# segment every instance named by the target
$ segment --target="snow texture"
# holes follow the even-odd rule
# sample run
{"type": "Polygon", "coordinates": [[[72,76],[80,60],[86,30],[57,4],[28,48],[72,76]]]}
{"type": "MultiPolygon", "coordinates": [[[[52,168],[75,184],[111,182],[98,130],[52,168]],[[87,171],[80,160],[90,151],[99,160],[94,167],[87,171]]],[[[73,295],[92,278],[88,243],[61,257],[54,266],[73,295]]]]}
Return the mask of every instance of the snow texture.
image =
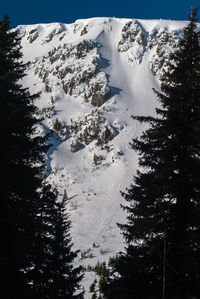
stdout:
{"type": "MultiPolygon", "coordinates": [[[[46,160],[48,181],[57,187],[62,198],[65,189],[69,199],[67,208],[72,222],[71,233],[75,249],[81,250],[77,264],[94,266],[98,262],[106,261],[124,248],[123,240],[116,223],[126,223],[126,213],[120,208],[120,204],[126,204],[120,193],[129,187],[138,166],[138,157],[129,144],[132,138],[140,135],[145,127],[132,119],[130,115],[153,115],[158,104],[157,100],[152,88],[159,90],[160,80],[169,52],[176,48],[186,22],[155,20],[137,20],[110,18],[94,18],[83,20],[78,20],[72,24],[63,24],[59,23],[18,26],[19,33],[22,38],[22,49],[25,62],[31,61],[27,74],[22,83],[24,87],[29,87],[31,93],[41,92],[41,98],[36,103],[45,119],[38,129],[38,134],[45,134],[50,131],[54,132],[50,140],[53,145],[49,150],[46,160]]],[[[85,298],[92,298],[88,290],[95,277],[92,272],[87,272],[83,280],[83,284],[86,290],[85,298]]]]}

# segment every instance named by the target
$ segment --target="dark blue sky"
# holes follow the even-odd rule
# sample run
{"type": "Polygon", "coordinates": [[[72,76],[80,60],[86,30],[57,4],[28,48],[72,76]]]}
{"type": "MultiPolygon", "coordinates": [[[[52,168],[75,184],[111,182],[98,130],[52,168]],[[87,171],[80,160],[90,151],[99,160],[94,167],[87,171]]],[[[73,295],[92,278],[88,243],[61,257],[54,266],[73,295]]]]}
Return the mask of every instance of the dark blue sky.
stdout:
{"type": "Polygon", "coordinates": [[[187,14],[190,10],[191,6],[195,7],[200,5],[200,1],[192,0],[124,0],[120,1],[116,0],[50,0],[36,0],[32,1],[24,0],[3,0],[0,7],[1,9],[0,16],[1,20],[5,13],[8,13],[11,19],[11,26],[14,27],[20,24],[31,24],[40,23],[59,22],[70,23],[75,21],[76,19],[94,17],[99,16],[131,18],[156,19],[170,19],[183,20],[187,19],[187,14]]]}

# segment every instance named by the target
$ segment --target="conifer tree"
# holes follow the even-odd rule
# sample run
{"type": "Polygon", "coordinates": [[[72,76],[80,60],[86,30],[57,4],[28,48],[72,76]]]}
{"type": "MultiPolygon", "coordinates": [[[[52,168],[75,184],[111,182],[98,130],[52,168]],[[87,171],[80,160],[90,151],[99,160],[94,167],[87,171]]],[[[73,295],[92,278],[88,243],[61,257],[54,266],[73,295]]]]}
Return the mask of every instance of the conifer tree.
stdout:
{"type": "Polygon", "coordinates": [[[57,193],[51,190],[51,186],[45,183],[45,169],[44,158],[48,148],[45,137],[34,136],[35,130],[40,121],[34,101],[39,95],[30,95],[29,91],[20,85],[19,80],[24,77],[27,65],[22,63],[21,49],[17,31],[10,30],[9,23],[9,17],[5,16],[0,23],[0,132],[1,139],[0,156],[1,171],[0,176],[0,233],[1,237],[0,256],[0,269],[1,291],[5,299],[41,299],[74,298],[73,294],[81,278],[79,274],[79,268],[73,268],[72,263],[77,254],[71,250],[70,243],[64,237],[64,229],[70,229],[67,225],[62,225],[63,241],[56,245],[57,240],[61,238],[58,228],[58,221],[63,215],[59,206],[56,202],[57,198],[57,193]],[[63,276],[62,282],[69,296],[61,296],[53,291],[52,287],[55,275],[51,270],[53,262],[58,275],[63,276]],[[64,281],[65,267],[68,274],[68,278],[64,281]],[[69,277],[72,279],[69,286],[69,277]],[[59,260],[62,255],[62,261],[59,260]]]}
{"type": "Polygon", "coordinates": [[[38,217],[36,218],[37,222],[35,226],[35,240],[33,250],[34,251],[32,269],[27,274],[29,280],[32,284],[32,288],[35,298],[40,299],[71,299],[73,298],[82,299],[82,292],[79,291],[79,283],[82,278],[81,271],[81,267],[74,267],[73,263],[77,256],[77,252],[72,250],[72,246],[70,234],[70,222],[68,219],[68,215],[65,210],[66,199],[61,202],[57,202],[58,192],[55,190],[51,191],[51,186],[47,184],[43,184],[39,199],[39,203],[37,209],[38,217]],[[77,296],[73,294],[77,292],[77,296]]]}
{"type": "Polygon", "coordinates": [[[128,213],[128,224],[120,225],[127,245],[125,254],[121,254],[118,262],[111,276],[101,289],[105,298],[142,299],[146,298],[151,299],[161,298],[174,299],[199,298],[200,290],[200,151],[200,41],[196,26],[197,16],[197,9],[193,9],[190,18],[190,22],[184,29],[184,35],[179,44],[178,50],[171,54],[168,63],[168,67],[162,78],[161,92],[155,91],[162,107],[156,110],[157,114],[156,118],[150,117],[134,117],[135,120],[148,123],[150,127],[142,134],[141,138],[133,139],[132,146],[140,155],[139,161],[140,169],[134,178],[134,182],[126,194],[122,194],[129,203],[125,208],[128,213]]]}
{"type": "Polygon", "coordinates": [[[9,25],[9,17],[5,16],[2,22],[0,22],[0,128],[1,143],[0,152],[0,162],[1,170],[0,175],[1,223],[0,227],[1,233],[0,272],[1,282],[3,287],[2,291],[6,289],[7,298],[23,298],[23,292],[26,299],[27,297],[26,291],[22,292],[22,287],[28,288],[25,277],[25,273],[31,264],[31,251],[33,239],[33,229],[34,215],[33,198],[38,196],[36,191],[43,179],[41,175],[43,168],[42,164],[44,153],[46,149],[43,138],[39,137],[31,138],[38,121],[35,116],[36,112],[36,108],[33,104],[34,99],[39,95],[31,96],[26,88],[25,90],[18,82],[23,78],[26,67],[21,61],[22,55],[20,51],[20,40],[16,31],[11,31],[9,25]],[[34,168],[33,164],[42,165],[34,168]]]}
{"type": "Polygon", "coordinates": [[[49,289],[51,293],[50,298],[55,299],[57,298],[62,299],[68,298],[70,299],[74,298],[81,299],[83,298],[83,292],[79,292],[79,283],[83,276],[81,273],[82,267],[74,267],[73,263],[76,257],[77,257],[78,251],[72,251],[72,245],[70,234],[70,230],[71,224],[69,220],[69,216],[66,212],[66,207],[67,199],[62,198],[62,201],[57,203],[57,210],[56,217],[54,220],[54,228],[55,232],[53,242],[53,250],[52,262],[49,266],[49,271],[52,277],[49,289]],[[78,291],[75,295],[76,291],[78,291]]]}
{"type": "Polygon", "coordinates": [[[55,237],[56,231],[55,233],[54,223],[58,213],[58,210],[56,202],[57,198],[57,191],[55,190],[52,192],[50,185],[43,183],[38,198],[34,202],[35,215],[37,212],[37,217],[35,217],[34,228],[33,227],[34,234],[33,238],[32,259],[32,264],[30,270],[27,271],[27,279],[31,285],[32,290],[35,298],[40,299],[50,298],[50,282],[52,278],[49,267],[53,259],[54,259],[53,240],[55,237]]]}

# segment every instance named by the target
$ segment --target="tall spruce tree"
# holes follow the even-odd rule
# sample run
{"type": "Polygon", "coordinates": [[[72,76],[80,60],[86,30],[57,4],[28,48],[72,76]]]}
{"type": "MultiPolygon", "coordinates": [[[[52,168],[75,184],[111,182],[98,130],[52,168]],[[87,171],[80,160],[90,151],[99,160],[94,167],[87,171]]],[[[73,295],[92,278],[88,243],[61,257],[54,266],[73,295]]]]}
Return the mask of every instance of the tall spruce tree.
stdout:
{"type": "Polygon", "coordinates": [[[67,241],[63,236],[63,243],[57,245],[56,240],[60,237],[57,227],[57,221],[61,216],[60,207],[56,202],[57,196],[56,192],[51,190],[50,185],[44,183],[45,179],[44,175],[45,171],[44,157],[48,149],[45,137],[34,137],[35,130],[40,121],[34,101],[39,95],[30,95],[29,91],[20,85],[19,80],[24,77],[27,65],[22,63],[22,57],[18,32],[10,30],[9,17],[5,16],[0,23],[0,132],[1,139],[0,156],[1,171],[0,176],[0,229],[1,235],[0,258],[0,269],[1,291],[5,299],[43,299],[72,298],[80,280],[79,269],[73,268],[72,263],[76,255],[71,249],[69,240],[69,251],[64,251],[67,241]],[[57,273],[64,273],[65,267],[68,276],[73,278],[73,283],[69,286],[69,278],[63,276],[62,282],[68,290],[70,296],[61,296],[53,292],[52,285],[55,275],[51,270],[51,264],[56,261],[57,273]],[[61,266],[61,262],[56,258],[61,250],[63,255],[63,262],[70,262],[61,266]]]}
{"type": "Polygon", "coordinates": [[[34,243],[33,250],[34,251],[33,258],[33,263],[31,269],[27,272],[28,280],[32,283],[32,288],[35,298],[40,299],[74,299],[72,298],[82,299],[83,292],[79,292],[79,283],[84,275],[81,274],[82,268],[80,267],[74,267],[74,261],[77,256],[77,251],[73,251],[70,234],[70,223],[68,214],[66,212],[66,201],[59,202],[57,201],[58,193],[56,190],[51,191],[51,186],[43,183],[42,189],[40,193],[39,203],[36,209],[38,217],[36,218],[34,243]]]}
{"type": "Polygon", "coordinates": [[[29,293],[25,277],[25,271],[31,266],[31,251],[33,239],[33,229],[34,215],[33,198],[37,196],[36,190],[42,181],[41,175],[42,167],[33,167],[34,162],[41,165],[46,147],[43,141],[43,137],[31,138],[35,127],[38,122],[35,117],[36,109],[33,102],[37,95],[31,96],[26,88],[24,90],[18,81],[23,78],[26,67],[21,61],[22,55],[20,51],[20,41],[17,32],[10,30],[8,16],[5,16],[2,22],[0,22],[0,128],[1,143],[0,152],[0,160],[1,170],[0,175],[1,221],[0,227],[1,233],[0,264],[0,276],[3,289],[8,298],[23,298],[27,298],[26,290],[29,293]],[[21,291],[24,285],[26,291],[21,291]]]}
{"type": "Polygon", "coordinates": [[[30,268],[26,273],[27,279],[31,285],[32,290],[35,298],[40,299],[50,298],[51,291],[50,290],[50,281],[53,279],[49,270],[49,265],[51,264],[54,254],[53,246],[55,234],[54,222],[58,214],[58,210],[56,201],[57,197],[57,191],[52,192],[50,185],[43,183],[38,198],[34,200],[34,209],[36,214],[33,231],[34,233],[33,239],[32,256],[32,264],[30,268]]]}
{"type": "Polygon", "coordinates": [[[53,256],[52,261],[49,266],[49,272],[52,278],[49,289],[51,290],[51,297],[49,298],[56,299],[56,298],[63,299],[73,299],[71,298],[82,299],[83,297],[83,292],[74,292],[79,289],[79,283],[84,275],[81,274],[82,268],[80,267],[74,267],[73,263],[76,257],[77,257],[78,251],[72,251],[72,245],[70,234],[70,230],[71,224],[69,220],[69,216],[66,212],[66,208],[67,200],[63,197],[62,201],[57,203],[57,212],[54,224],[55,233],[53,241],[53,256]]]}
{"type": "Polygon", "coordinates": [[[132,146],[140,155],[139,162],[141,169],[134,178],[133,184],[124,196],[129,203],[125,208],[128,213],[128,224],[120,225],[127,245],[125,254],[121,254],[117,265],[108,281],[101,288],[105,298],[113,299],[158,298],[173,299],[200,298],[200,155],[200,41],[196,26],[197,17],[197,9],[193,9],[190,18],[190,23],[183,29],[184,35],[179,44],[178,50],[171,54],[168,63],[168,68],[162,77],[161,92],[155,91],[162,107],[157,110],[157,117],[134,117],[135,120],[148,123],[150,127],[142,134],[141,138],[133,139],[132,146]]]}

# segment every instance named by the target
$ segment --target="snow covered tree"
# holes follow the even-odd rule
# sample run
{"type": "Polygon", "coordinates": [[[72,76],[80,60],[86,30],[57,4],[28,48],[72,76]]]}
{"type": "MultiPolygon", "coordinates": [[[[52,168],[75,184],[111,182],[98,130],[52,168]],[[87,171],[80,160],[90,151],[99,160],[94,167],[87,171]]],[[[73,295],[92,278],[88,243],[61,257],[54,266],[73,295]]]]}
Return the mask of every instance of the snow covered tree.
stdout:
{"type": "Polygon", "coordinates": [[[150,127],[142,134],[141,138],[133,139],[132,146],[140,155],[139,161],[140,169],[135,177],[132,185],[126,194],[123,194],[129,204],[125,208],[128,213],[128,223],[120,226],[127,244],[126,252],[121,255],[112,275],[101,288],[104,298],[126,299],[145,298],[151,299],[162,298],[173,299],[199,298],[200,290],[200,151],[200,41],[196,26],[197,16],[197,10],[193,9],[190,18],[190,22],[184,29],[184,36],[180,41],[178,49],[170,55],[167,69],[162,78],[161,92],[155,91],[160,101],[161,108],[157,109],[157,117],[134,117],[135,120],[148,123],[150,127]]]}

